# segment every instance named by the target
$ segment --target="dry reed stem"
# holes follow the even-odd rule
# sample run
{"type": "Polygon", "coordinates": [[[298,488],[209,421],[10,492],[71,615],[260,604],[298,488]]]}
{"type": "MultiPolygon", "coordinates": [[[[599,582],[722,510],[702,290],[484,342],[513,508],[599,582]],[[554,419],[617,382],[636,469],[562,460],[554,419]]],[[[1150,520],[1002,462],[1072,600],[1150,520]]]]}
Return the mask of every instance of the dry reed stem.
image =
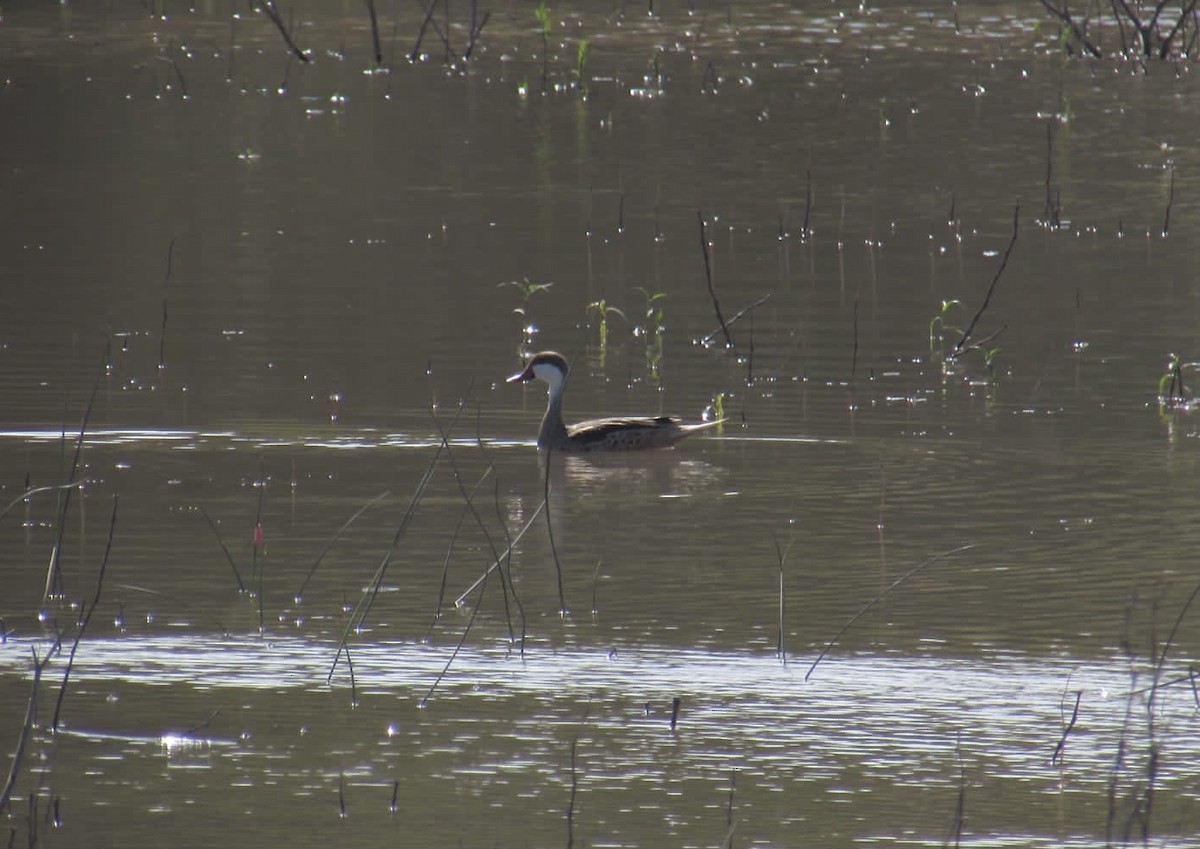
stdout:
{"type": "Polygon", "coordinates": [[[337,531],[325,544],[306,576],[300,587],[293,596],[297,602],[301,601],[304,592],[315,572],[332,546],[341,536],[361,515],[384,499],[391,495],[390,490],[385,490],[384,492],[372,498],[355,512],[337,531]]]}
{"type": "Polygon", "coordinates": [[[277,8],[275,0],[256,0],[256,4],[274,24],[280,33],[290,53],[304,63],[309,63],[310,59],[305,52],[300,49],[294,41],[277,8]]]}
{"type": "Polygon", "coordinates": [[[977,323],[990,304],[991,299],[998,283],[1007,265],[1013,249],[1017,241],[1019,230],[1019,217],[1020,207],[1019,203],[1014,207],[1013,222],[1013,229],[1010,241],[1003,255],[1001,263],[994,275],[983,302],[964,332],[961,339],[947,355],[951,360],[967,350],[966,345],[977,323]]]}
{"type": "Polygon", "coordinates": [[[888,592],[902,584],[927,566],[937,561],[958,553],[975,548],[977,544],[967,544],[942,552],[927,559],[894,581],[881,591],[857,612],[839,631],[834,637],[830,639],[806,672],[804,680],[808,681],[818,665],[828,652],[837,642],[864,614],[884,597],[888,592]]]}
{"type": "MultiPolygon", "coordinates": [[[[57,531],[56,542],[53,548],[43,598],[43,606],[56,591],[61,591],[61,554],[64,540],[66,519],[69,509],[87,428],[94,405],[99,385],[107,370],[107,365],[111,356],[111,337],[105,341],[105,349],[100,368],[93,383],[77,439],[70,474],[57,518],[57,531]]],[[[65,419],[63,430],[65,439],[65,419]]]]}
{"type": "MultiPolygon", "coordinates": [[[[468,492],[462,480],[454,454],[447,437],[436,417],[434,417],[435,426],[438,428],[447,459],[450,463],[452,475],[464,500],[466,508],[474,518],[488,545],[492,552],[494,562],[502,559],[497,547],[481,516],[475,506],[472,494],[468,492]]],[[[508,584],[503,569],[499,569],[505,610],[505,615],[510,637],[510,643],[516,641],[512,625],[511,614],[508,603],[508,584]]],[[[481,441],[478,436],[477,431],[477,441],[481,441]]]]}
{"type": "Polygon", "coordinates": [[[52,730],[57,731],[61,712],[73,666],[75,655],[89,623],[101,598],[104,578],[110,555],[117,518],[118,496],[113,496],[113,506],[105,551],[99,568],[94,596],[78,628],[70,651],[56,703],[51,726],[52,730]]]}
{"type": "Polygon", "coordinates": [[[214,534],[231,567],[238,585],[239,593],[246,593],[246,588],[236,563],[231,553],[223,541],[220,534],[218,527],[205,508],[201,505],[198,509],[207,522],[214,534]]]}
{"type": "MultiPolygon", "coordinates": [[[[327,677],[327,684],[331,681],[342,654],[348,644],[351,634],[362,625],[381,589],[384,577],[400,541],[412,520],[428,486],[432,479],[443,450],[444,440],[438,446],[426,469],[418,483],[404,515],[399,524],[390,544],[367,589],[363,591],[344,628],[327,677]]],[[[460,399],[452,418],[450,428],[445,432],[450,433],[465,406],[466,396],[460,399]]]]}
{"type": "Polygon", "coordinates": [[[725,339],[726,347],[731,348],[735,347],[726,322],[723,317],[713,284],[711,264],[704,216],[701,211],[696,211],[699,224],[699,233],[704,263],[706,284],[718,322],[725,339]]]}
{"type": "Polygon", "coordinates": [[[21,769],[27,744],[36,718],[38,701],[38,694],[42,672],[61,645],[57,639],[44,658],[39,658],[35,647],[31,647],[33,662],[33,678],[26,713],[14,752],[8,776],[3,790],[0,794],[0,814],[4,814],[9,809],[12,795],[21,769]]]}

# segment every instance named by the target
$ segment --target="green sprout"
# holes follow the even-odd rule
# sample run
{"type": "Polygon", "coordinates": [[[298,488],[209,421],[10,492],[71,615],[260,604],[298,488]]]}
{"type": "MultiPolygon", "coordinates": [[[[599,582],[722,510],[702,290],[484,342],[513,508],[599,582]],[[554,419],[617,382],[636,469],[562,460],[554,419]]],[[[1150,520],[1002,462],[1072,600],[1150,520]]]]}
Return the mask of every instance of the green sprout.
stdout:
{"type": "Polygon", "coordinates": [[[588,95],[587,72],[587,66],[590,44],[587,39],[583,39],[579,43],[577,50],[576,75],[576,88],[586,100],[588,95]]]}
{"type": "Polygon", "coordinates": [[[497,284],[498,287],[511,286],[519,288],[522,298],[522,305],[514,308],[513,312],[522,315],[526,315],[530,299],[537,293],[546,291],[553,286],[553,282],[538,283],[530,281],[527,277],[519,281],[507,281],[497,284]]]}
{"type": "Polygon", "coordinates": [[[995,360],[1002,349],[998,347],[987,348],[983,353],[985,364],[990,378],[994,379],[995,373],[995,360]]]}
{"type": "Polygon", "coordinates": [[[599,316],[599,343],[601,352],[605,352],[607,347],[608,327],[608,315],[612,312],[628,322],[628,319],[622,311],[615,306],[609,305],[605,299],[600,300],[589,304],[587,308],[589,312],[596,311],[599,316]]]}
{"type": "Polygon", "coordinates": [[[646,337],[646,355],[647,365],[652,375],[657,376],[658,368],[663,356],[663,350],[665,326],[665,313],[659,302],[667,297],[666,293],[657,292],[653,293],[642,287],[635,287],[644,297],[646,301],[644,316],[646,325],[635,328],[635,335],[646,337]]]}
{"type": "Polygon", "coordinates": [[[930,355],[941,354],[945,332],[961,334],[962,330],[947,324],[948,314],[954,308],[962,306],[958,299],[942,300],[940,311],[929,321],[929,335],[930,355]]]}
{"type": "Polygon", "coordinates": [[[539,4],[535,9],[535,15],[540,25],[543,44],[542,57],[542,89],[544,95],[547,91],[548,71],[548,43],[552,28],[552,20],[546,0],[540,0],[539,4]]]}

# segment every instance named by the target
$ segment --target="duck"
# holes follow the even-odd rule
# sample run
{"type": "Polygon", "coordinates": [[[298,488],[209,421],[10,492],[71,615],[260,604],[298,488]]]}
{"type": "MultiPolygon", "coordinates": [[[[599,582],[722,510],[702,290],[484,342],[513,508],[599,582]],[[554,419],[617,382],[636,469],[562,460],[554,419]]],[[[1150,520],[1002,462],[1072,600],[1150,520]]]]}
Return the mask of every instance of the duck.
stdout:
{"type": "Polygon", "coordinates": [[[633,451],[672,448],[686,437],[721,424],[724,419],[694,424],[685,423],[680,418],[669,416],[645,417],[610,417],[583,421],[569,426],[564,423],[562,408],[563,395],[569,371],[568,361],[558,352],[542,351],[529,358],[523,370],[506,378],[508,383],[540,380],[548,384],[548,404],[539,429],[537,444],[539,449],[576,454],[599,451],[633,451]]]}

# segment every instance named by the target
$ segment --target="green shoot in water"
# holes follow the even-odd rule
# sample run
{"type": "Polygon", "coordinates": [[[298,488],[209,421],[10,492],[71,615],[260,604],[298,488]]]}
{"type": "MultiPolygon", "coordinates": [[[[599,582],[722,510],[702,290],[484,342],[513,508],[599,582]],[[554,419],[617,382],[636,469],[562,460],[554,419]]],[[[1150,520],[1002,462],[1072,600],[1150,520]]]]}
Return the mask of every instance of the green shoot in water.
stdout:
{"type": "Polygon", "coordinates": [[[1002,349],[998,347],[992,347],[984,350],[983,352],[985,364],[988,374],[989,380],[994,382],[995,374],[995,362],[996,358],[1002,349]]]}
{"type": "Polygon", "coordinates": [[[512,312],[526,316],[530,299],[537,293],[546,291],[553,286],[553,282],[538,283],[530,281],[527,277],[519,281],[507,281],[497,284],[498,287],[513,286],[520,290],[522,298],[522,305],[515,308],[512,312]]]}
{"type": "Polygon", "coordinates": [[[546,0],[540,0],[539,4],[535,9],[535,15],[540,25],[543,46],[542,55],[542,91],[544,95],[547,91],[548,77],[548,46],[549,38],[552,28],[552,21],[546,0]]]}
{"type": "Polygon", "coordinates": [[[931,356],[944,357],[944,336],[947,331],[958,336],[962,333],[960,329],[947,324],[948,315],[951,310],[957,307],[961,307],[961,303],[958,299],[942,300],[940,311],[929,321],[929,343],[931,356]]]}
{"type": "Polygon", "coordinates": [[[634,287],[646,298],[646,303],[644,315],[645,325],[635,329],[635,335],[644,336],[646,341],[646,355],[647,365],[652,375],[657,377],[658,369],[663,356],[665,325],[665,312],[659,302],[667,297],[666,293],[657,292],[653,293],[642,287],[634,287]]]}
{"type": "Polygon", "coordinates": [[[587,64],[590,47],[590,43],[586,38],[579,42],[577,50],[576,75],[576,88],[583,98],[587,99],[589,91],[587,80],[587,64]]]}
{"type": "Polygon", "coordinates": [[[605,299],[588,304],[587,308],[589,313],[593,311],[597,312],[599,316],[599,344],[601,353],[605,352],[607,348],[608,326],[608,313],[616,314],[628,322],[628,319],[622,311],[615,306],[609,305],[605,299]]]}

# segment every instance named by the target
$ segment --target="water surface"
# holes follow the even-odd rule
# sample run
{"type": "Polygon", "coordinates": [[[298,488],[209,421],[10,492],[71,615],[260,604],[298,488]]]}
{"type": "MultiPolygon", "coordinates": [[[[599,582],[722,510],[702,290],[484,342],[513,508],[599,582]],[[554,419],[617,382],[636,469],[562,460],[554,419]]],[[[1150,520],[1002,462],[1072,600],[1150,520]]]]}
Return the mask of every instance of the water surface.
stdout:
{"type": "MultiPolygon", "coordinates": [[[[15,46],[5,71],[1,246],[10,298],[0,320],[0,492],[11,506],[0,525],[0,739],[16,750],[37,655],[61,632],[68,650],[105,562],[103,589],[70,671],[58,735],[48,730],[68,660],[52,659],[8,822],[15,843],[223,844],[580,845],[940,845],[957,831],[976,845],[1094,845],[1108,838],[1187,846],[1198,820],[1193,689],[1196,426],[1187,410],[1159,410],[1156,393],[1170,354],[1192,361],[1197,174],[1191,65],[1068,61],[1031,5],[957,4],[957,14],[835,4],[823,10],[660,3],[600,10],[555,9],[542,94],[542,41],[529,3],[493,10],[468,63],[446,69],[443,41],[431,30],[415,63],[404,62],[422,22],[415,7],[384,10],[385,73],[373,66],[366,12],[296,9],[297,39],[314,61],[290,60],[269,20],[223,7],[11,12],[2,23],[15,46]],[[728,416],[725,426],[667,455],[594,461],[552,457],[549,480],[533,446],[545,390],[503,383],[525,351],[555,347],[573,360],[567,417],[630,413],[728,416]],[[995,338],[954,363],[942,359],[981,306],[1010,244],[1017,205],[1017,240],[973,338],[995,338]],[[729,326],[735,348],[722,346],[699,236],[704,219],[713,289],[725,318],[767,298],[729,326]],[[527,524],[499,576],[453,605],[527,524]],[[48,565],[61,538],[58,595],[44,600],[48,565]],[[68,481],[84,432],[65,522],[62,491],[23,492],[68,481]]],[[[470,25],[452,8],[448,44],[460,56],[470,25]]]]}

